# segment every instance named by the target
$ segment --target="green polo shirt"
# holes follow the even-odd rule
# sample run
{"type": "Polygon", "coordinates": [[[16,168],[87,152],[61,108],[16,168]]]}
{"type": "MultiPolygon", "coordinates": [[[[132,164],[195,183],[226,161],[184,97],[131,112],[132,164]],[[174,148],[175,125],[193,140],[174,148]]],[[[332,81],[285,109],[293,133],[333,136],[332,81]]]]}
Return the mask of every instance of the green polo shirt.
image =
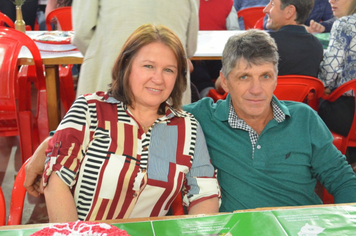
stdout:
{"type": "Polygon", "coordinates": [[[318,179],[335,198],[335,203],[356,202],[356,176],[346,161],[345,157],[332,144],[333,138],[326,126],[314,110],[306,104],[288,101],[279,101],[275,96],[273,99],[286,116],[285,120],[279,123],[273,119],[268,123],[258,138],[254,151],[250,139],[249,132],[238,128],[233,128],[229,125],[228,116],[230,105],[230,94],[226,100],[219,100],[216,104],[209,98],[205,98],[195,103],[184,106],[183,108],[194,115],[200,123],[204,132],[212,162],[218,172],[218,179],[221,187],[222,197],[221,212],[230,212],[236,210],[263,207],[288,206],[322,204],[321,200],[314,191],[318,179]]]}

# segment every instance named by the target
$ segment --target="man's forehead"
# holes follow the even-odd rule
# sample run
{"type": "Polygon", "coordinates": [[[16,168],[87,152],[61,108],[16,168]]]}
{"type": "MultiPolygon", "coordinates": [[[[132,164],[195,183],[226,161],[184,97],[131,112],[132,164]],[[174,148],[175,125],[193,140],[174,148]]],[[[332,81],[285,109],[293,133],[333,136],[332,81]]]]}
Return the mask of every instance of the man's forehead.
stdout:
{"type": "Polygon", "coordinates": [[[237,60],[235,65],[234,70],[243,71],[249,70],[252,68],[258,67],[260,68],[262,67],[266,69],[270,68],[270,69],[275,71],[276,70],[276,66],[272,63],[274,62],[259,61],[255,61],[255,62],[248,61],[244,58],[242,58],[237,60]]]}

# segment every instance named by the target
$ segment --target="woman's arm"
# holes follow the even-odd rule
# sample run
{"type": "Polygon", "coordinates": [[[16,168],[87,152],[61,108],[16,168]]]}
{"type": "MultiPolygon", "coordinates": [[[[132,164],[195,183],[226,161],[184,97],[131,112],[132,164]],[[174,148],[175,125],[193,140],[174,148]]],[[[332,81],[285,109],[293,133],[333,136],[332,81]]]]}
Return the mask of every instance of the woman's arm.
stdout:
{"type": "Polygon", "coordinates": [[[47,185],[44,192],[49,220],[50,223],[59,223],[77,221],[78,217],[74,200],[73,196],[68,186],[59,178],[55,172],[52,172],[47,185]]]}

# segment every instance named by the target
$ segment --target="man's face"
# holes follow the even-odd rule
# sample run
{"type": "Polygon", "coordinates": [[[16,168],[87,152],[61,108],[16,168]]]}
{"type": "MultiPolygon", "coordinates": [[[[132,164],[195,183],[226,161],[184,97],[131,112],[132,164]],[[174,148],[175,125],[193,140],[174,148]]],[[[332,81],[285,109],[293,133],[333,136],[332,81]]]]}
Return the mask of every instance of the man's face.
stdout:
{"type": "Polygon", "coordinates": [[[276,67],[271,63],[267,63],[260,65],[255,65],[253,64],[249,65],[245,59],[240,59],[236,64],[235,68],[231,71],[227,79],[220,73],[222,85],[225,91],[230,93],[232,104],[238,117],[246,121],[267,118],[272,112],[271,104],[272,96],[277,84],[277,76],[276,67]]]}
{"type": "Polygon", "coordinates": [[[270,1],[266,7],[264,8],[263,12],[267,14],[268,16],[268,18],[266,26],[267,29],[278,31],[282,26],[286,25],[285,19],[285,15],[287,8],[281,9],[281,0],[270,0],[270,1]]]}

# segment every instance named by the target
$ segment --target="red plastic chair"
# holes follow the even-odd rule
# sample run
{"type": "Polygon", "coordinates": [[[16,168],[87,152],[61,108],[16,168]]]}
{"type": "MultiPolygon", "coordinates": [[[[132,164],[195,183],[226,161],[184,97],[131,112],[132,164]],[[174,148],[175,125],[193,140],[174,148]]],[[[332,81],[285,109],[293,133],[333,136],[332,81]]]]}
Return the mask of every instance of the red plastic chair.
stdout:
{"type": "Polygon", "coordinates": [[[171,206],[171,208],[173,215],[183,215],[185,214],[183,204],[182,196],[181,191],[172,203],[171,206]]]}
{"type": "Polygon", "coordinates": [[[277,82],[277,86],[274,92],[274,94],[278,99],[283,100],[287,100],[307,103],[310,106],[317,111],[319,104],[319,99],[323,96],[324,92],[324,86],[322,82],[318,79],[314,77],[310,76],[300,75],[285,75],[281,76],[278,76],[277,82]]]}
{"type": "Polygon", "coordinates": [[[5,23],[8,27],[12,28],[15,28],[14,22],[6,15],[0,12],[0,26],[5,26],[5,23]]]}
{"type": "MultiPolygon", "coordinates": [[[[354,115],[353,122],[348,135],[345,137],[333,132],[331,132],[334,138],[333,144],[345,155],[347,147],[356,147],[356,112],[354,115]]],[[[351,90],[356,94],[356,79],[355,79],[345,83],[340,86],[329,95],[327,96],[323,95],[323,99],[333,102],[334,101],[345,93],[351,90]]],[[[356,101],[356,96],[355,98],[355,103],[356,101]]]]}
{"type": "Polygon", "coordinates": [[[23,210],[24,202],[26,194],[27,191],[23,185],[24,184],[25,176],[25,167],[29,161],[31,159],[29,158],[21,167],[15,179],[12,191],[10,206],[9,216],[7,225],[21,225],[23,210]]]}
{"type": "Polygon", "coordinates": [[[71,7],[72,6],[67,6],[69,7],[63,7],[57,8],[50,12],[47,16],[45,21],[46,23],[47,30],[53,30],[52,25],[51,26],[52,19],[56,18],[57,21],[60,26],[60,29],[64,31],[69,31],[73,30],[72,24],[71,7]]]}
{"type": "MultiPolygon", "coordinates": [[[[73,83],[72,70],[73,65],[59,65],[60,88],[60,95],[63,107],[65,112],[67,112],[71,106],[75,99],[75,91],[73,83]]],[[[55,18],[60,26],[61,30],[66,31],[70,31],[74,28],[72,28],[71,7],[63,7],[57,8],[52,11],[48,14],[46,18],[46,22],[47,30],[52,30],[51,21],[55,18]]]]}
{"type": "MultiPolygon", "coordinates": [[[[351,126],[350,130],[347,136],[343,136],[334,132],[331,131],[331,132],[333,136],[333,143],[338,149],[341,153],[346,154],[347,147],[356,147],[356,112],[354,115],[353,122],[351,126]]],[[[356,79],[355,79],[345,83],[340,86],[329,95],[328,96],[324,95],[322,98],[331,102],[333,102],[334,101],[345,93],[351,90],[356,94],[356,79]]],[[[330,204],[334,203],[334,200],[332,195],[328,193],[326,189],[324,187],[323,196],[323,202],[326,203],[330,204]]],[[[356,96],[355,98],[355,105],[356,103],[356,96]]]]}
{"type": "Polygon", "coordinates": [[[264,30],[263,26],[264,20],[265,17],[262,17],[258,20],[257,20],[253,28],[256,29],[264,30]]]}
{"type": "Polygon", "coordinates": [[[40,143],[48,136],[49,130],[48,125],[47,102],[47,96],[44,72],[41,57],[36,45],[31,38],[19,31],[10,28],[0,27],[0,119],[0,136],[19,136],[22,162],[24,163],[27,158],[30,157],[40,143]],[[28,77],[18,76],[18,56],[22,46],[27,47],[31,52],[35,64],[34,68],[36,76],[28,77]],[[36,99],[36,107],[32,107],[32,99],[36,99]],[[35,93],[32,95],[32,90],[35,93]]]}
{"type": "Polygon", "coordinates": [[[245,30],[249,29],[254,28],[254,27],[256,23],[260,18],[265,16],[265,13],[263,12],[264,6],[259,6],[261,7],[255,7],[245,8],[237,12],[237,14],[239,18],[242,17],[244,21],[245,29],[245,30]]]}
{"type": "Polygon", "coordinates": [[[2,226],[6,224],[6,204],[3,192],[1,186],[0,187],[0,226],[2,226]]]}
{"type": "Polygon", "coordinates": [[[215,102],[221,99],[223,100],[226,99],[227,93],[222,94],[216,91],[218,90],[214,89],[211,89],[207,92],[209,93],[205,96],[210,97],[213,99],[214,103],[215,102]]]}

